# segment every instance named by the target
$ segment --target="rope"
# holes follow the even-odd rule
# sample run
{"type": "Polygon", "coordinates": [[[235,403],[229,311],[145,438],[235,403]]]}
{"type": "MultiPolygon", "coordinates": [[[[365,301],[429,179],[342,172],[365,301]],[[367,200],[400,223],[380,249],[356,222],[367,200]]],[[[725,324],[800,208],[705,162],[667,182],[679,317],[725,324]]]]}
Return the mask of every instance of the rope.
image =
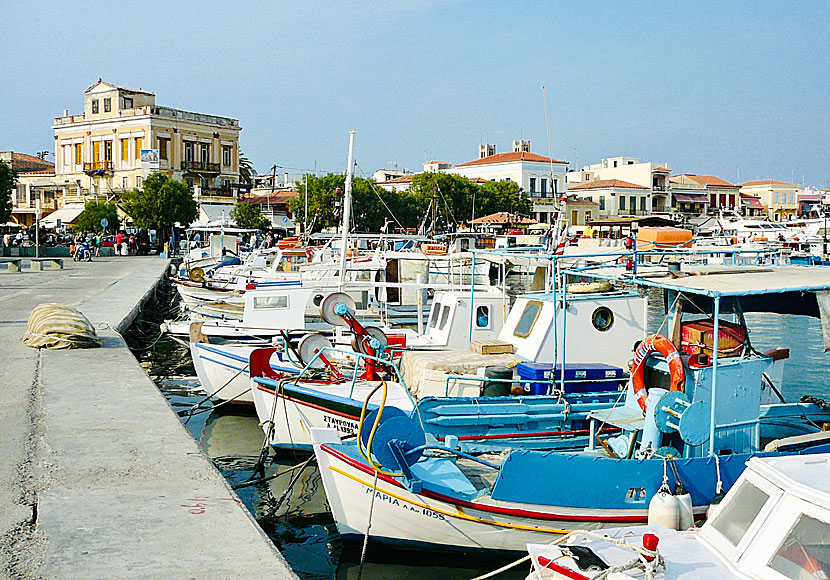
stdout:
{"type": "MultiPolygon", "coordinates": [[[[224,384],[217,390],[212,395],[208,395],[189,408],[186,412],[180,412],[179,416],[199,414],[195,411],[205,412],[200,406],[211,399],[211,397],[219,393],[244,371],[248,368],[248,364],[235,374],[224,384]]],[[[232,398],[231,401],[248,392],[247,390],[246,390],[232,398]]],[[[208,408],[209,411],[230,401],[226,401],[218,405],[208,408]]]]}
{"type": "Polygon", "coordinates": [[[372,489],[372,497],[370,503],[367,525],[362,548],[360,561],[360,565],[358,573],[358,580],[361,580],[367,550],[372,518],[375,499],[377,492],[377,483],[379,474],[379,470],[375,470],[375,476],[372,489]]]}

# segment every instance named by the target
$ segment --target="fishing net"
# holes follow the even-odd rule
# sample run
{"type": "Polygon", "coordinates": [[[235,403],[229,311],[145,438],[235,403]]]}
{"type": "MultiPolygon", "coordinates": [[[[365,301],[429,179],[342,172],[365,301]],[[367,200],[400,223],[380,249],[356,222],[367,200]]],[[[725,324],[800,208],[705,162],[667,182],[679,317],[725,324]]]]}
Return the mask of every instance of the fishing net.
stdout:
{"type": "Polygon", "coordinates": [[[93,348],[101,346],[101,341],[97,338],[95,329],[91,322],[79,311],[73,308],[53,303],[43,303],[34,308],[30,315],[27,326],[27,330],[22,340],[24,344],[33,348],[49,348],[53,349],[74,348],[93,348]]]}

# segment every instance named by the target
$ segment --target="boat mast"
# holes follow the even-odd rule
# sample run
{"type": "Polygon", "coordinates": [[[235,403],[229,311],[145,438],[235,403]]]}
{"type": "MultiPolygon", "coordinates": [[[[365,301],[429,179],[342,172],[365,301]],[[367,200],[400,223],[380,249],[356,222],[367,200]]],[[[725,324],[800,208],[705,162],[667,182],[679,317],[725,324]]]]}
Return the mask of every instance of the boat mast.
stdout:
{"type": "Polygon", "coordinates": [[[345,282],[348,236],[351,208],[351,197],[353,166],[353,148],[355,131],[351,129],[349,141],[348,163],[347,168],[343,206],[340,258],[340,283],[341,289],[345,282]]]}

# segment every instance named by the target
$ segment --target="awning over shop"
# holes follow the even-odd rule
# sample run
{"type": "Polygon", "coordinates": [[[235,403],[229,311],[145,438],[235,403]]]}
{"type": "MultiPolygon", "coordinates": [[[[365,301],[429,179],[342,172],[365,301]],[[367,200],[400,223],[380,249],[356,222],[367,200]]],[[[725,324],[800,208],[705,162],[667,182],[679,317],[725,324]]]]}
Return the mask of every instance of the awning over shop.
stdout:
{"type": "Polygon", "coordinates": [[[674,197],[678,202],[691,203],[708,203],[710,198],[705,194],[693,194],[677,193],[673,193],[674,197]]]}
{"type": "Polygon", "coordinates": [[[40,221],[41,225],[48,228],[51,227],[57,227],[59,219],[62,225],[72,224],[85,209],[85,205],[70,205],[52,212],[40,221]]]}
{"type": "Polygon", "coordinates": [[[764,206],[758,198],[744,198],[746,197],[740,199],[743,206],[755,209],[759,209],[763,210],[764,206]]]}

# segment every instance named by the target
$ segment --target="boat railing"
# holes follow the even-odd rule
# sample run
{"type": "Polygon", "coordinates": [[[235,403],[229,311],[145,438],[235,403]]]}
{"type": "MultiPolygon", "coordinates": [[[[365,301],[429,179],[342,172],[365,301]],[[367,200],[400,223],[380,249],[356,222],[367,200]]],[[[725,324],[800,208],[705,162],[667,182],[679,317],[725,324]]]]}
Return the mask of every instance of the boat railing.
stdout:
{"type": "MultiPolygon", "coordinates": [[[[451,384],[457,387],[459,383],[468,382],[495,383],[527,385],[547,383],[547,391],[544,395],[560,394],[566,394],[570,397],[585,398],[611,394],[615,391],[599,391],[571,392],[565,393],[563,389],[556,389],[556,385],[561,383],[561,378],[515,378],[505,379],[473,375],[466,375],[450,374],[445,377],[445,396],[449,397],[452,389],[451,384]]],[[[629,375],[625,373],[619,377],[593,379],[589,378],[571,379],[566,378],[564,384],[615,383],[620,385],[618,392],[624,392],[624,385],[629,381],[629,375]]],[[[525,395],[529,396],[540,396],[538,395],[525,395]]]]}
{"type": "Polygon", "coordinates": [[[382,365],[392,370],[397,382],[401,385],[404,391],[414,407],[416,403],[412,395],[406,385],[398,366],[393,360],[368,354],[340,349],[332,346],[320,348],[302,369],[294,380],[294,384],[298,383],[313,370],[319,370],[319,367],[311,366],[319,361],[323,361],[328,366],[332,364],[330,355],[341,355],[346,359],[354,359],[354,372],[351,377],[350,382],[349,398],[353,398],[355,386],[358,378],[357,370],[361,362],[371,361],[382,365]]]}

